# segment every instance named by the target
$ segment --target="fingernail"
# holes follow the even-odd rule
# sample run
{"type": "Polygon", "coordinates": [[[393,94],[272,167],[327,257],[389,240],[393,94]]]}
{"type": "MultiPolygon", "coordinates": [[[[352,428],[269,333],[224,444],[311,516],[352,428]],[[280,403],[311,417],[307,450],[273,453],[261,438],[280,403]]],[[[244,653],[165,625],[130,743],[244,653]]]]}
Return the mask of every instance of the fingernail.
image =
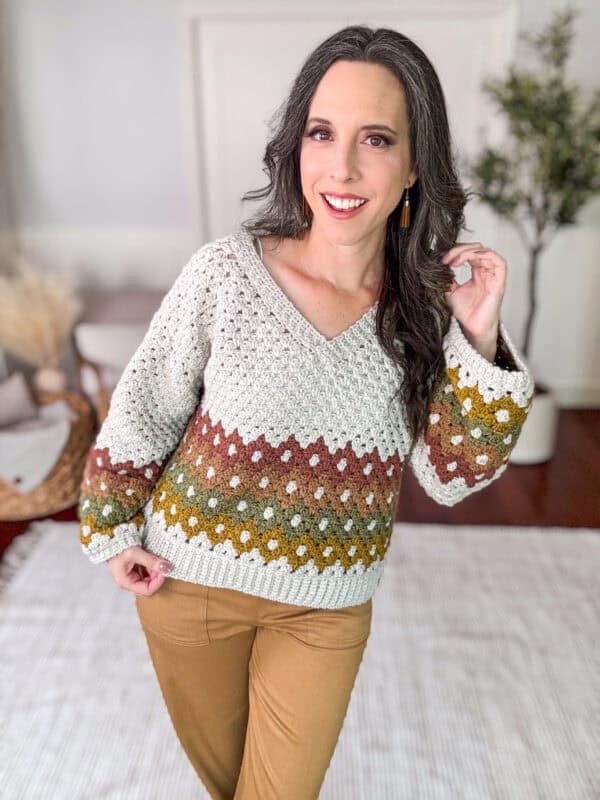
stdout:
{"type": "Polygon", "coordinates": [[[173,565],[163,562],[162,561],[159,565],[159,570],[163,571],[164,572],[168,572],[172,570],[173,566],[173,565]]]}

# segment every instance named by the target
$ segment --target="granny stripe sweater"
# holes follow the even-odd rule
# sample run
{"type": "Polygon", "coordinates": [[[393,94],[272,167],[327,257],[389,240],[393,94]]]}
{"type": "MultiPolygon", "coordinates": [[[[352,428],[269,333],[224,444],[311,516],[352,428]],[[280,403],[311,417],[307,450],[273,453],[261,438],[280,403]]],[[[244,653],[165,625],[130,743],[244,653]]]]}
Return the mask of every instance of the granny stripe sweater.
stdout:
{"type": "Polygon", "coordinates": [[[341,334],[328,340],[296,308],[261,261],[252,236],[242,228],[202,246],[185,265],[154,316],[143,339],[115,387],[107,415],[88,454],[79,501],[80,539],[83,552],[96,564],[137,543],[172,562],[171,578],[233,589],[282,602],[330,609],[362,603],[372,596],[381,578],[397,507],[403,469],[407,463],[426,493],[441,504],[451,505],[490,484],[504,472],[533,399],[533,378],[501,321],[500,332],[509,360],[509,370],[488,361],[470,345],[454,315],[444,339],[444,366],[437,381],[426,430],[407,461],[410,443],[403,406],[395,396],[400,380],[399,369],[380,346],[375,331],[376,304],[341,334]]]}

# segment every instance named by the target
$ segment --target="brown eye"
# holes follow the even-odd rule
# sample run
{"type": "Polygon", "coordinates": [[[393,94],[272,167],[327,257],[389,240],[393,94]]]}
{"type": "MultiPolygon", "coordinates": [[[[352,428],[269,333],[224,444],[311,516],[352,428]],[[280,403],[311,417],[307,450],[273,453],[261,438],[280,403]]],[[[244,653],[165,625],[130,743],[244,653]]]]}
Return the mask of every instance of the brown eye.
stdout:
{"type": "Polygon", "coordinates": [[[376,149],[383,149],[383,147],[388,145],[390,144],[390,140],[389,140],[385,137],[381,135],[373,134],[366,138],[371,139],[375,139],[379,140],[384,143],[382,144],[384,145],[378,145],[377,144],[376,149]]]}
{"type": "MultiPolygon", "coordinates": [[[[328,131],[327,131],[323,129],[316,129],[312,131],[308,134],[308,138],[313,138],[316,134],[323,133],[327,135],[328,135],[328,131]]],[[[321,139],[317,139],[317,141],[321,141],[321,139]]]]}

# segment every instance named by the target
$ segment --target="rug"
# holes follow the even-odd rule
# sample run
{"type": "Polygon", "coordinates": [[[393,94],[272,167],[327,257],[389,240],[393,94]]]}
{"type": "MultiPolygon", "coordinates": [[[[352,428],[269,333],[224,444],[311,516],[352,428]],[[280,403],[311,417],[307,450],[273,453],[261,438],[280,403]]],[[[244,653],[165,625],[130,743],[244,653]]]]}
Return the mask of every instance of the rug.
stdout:
{"type": "MultiPolygon", "coordinates": [[[[384,573],[374,598],[372,629],[338,743],[319,800],[599,800],[600,794],[600,591],[600,530],[449,526],[396,523],[384,573]]],[[[135,611],[134,596],[116,587],[105,565],[92,565],[80,551],[77,522],[35,522],[10,545],[0,566],[0,796],[5,800],[158,800],[208,798],[181,749],[166,712],[135,611]]]]}

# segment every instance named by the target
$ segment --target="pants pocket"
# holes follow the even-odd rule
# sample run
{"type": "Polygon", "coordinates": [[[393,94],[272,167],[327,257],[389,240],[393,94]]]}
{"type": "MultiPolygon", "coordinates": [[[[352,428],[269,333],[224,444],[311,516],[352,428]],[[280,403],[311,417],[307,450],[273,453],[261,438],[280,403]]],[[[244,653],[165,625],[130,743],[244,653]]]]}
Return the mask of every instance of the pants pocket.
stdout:
{"type": "Polygon", "coordinates": [[[136,595],[136,608],[142,626],[161,638],[181,645],[192,646],[206,645],[210,643],[207,622],[208,585],[196,584],[166,577],[162,586],[155,594],[148,596],[136,595]]]}
{"type": "Polygon", "coordinates": [[[304,640],[308,644],[324,648],[341,649],[354,647],[367,641],[370,635],[372,616],[372,598],[364,603],[337,609],[324,609],[318,608],[310,609],[304,616],[304,640]]]}

